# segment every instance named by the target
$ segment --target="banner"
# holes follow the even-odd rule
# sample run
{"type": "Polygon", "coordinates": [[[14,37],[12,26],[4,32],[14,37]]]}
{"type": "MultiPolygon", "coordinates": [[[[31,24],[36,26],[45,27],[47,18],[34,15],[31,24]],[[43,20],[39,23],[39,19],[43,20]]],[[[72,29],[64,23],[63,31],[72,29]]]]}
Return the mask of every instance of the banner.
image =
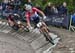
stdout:
{"type": "Polygon", "coordinates": [[[47,19],[45,21],[47,25],[53,25],[57,26],[64,27],[68,28],[69,26],[69,17],[67,16],[61,16],[57,15],[53,15],[51,16],[47,16],[47,19]]]}

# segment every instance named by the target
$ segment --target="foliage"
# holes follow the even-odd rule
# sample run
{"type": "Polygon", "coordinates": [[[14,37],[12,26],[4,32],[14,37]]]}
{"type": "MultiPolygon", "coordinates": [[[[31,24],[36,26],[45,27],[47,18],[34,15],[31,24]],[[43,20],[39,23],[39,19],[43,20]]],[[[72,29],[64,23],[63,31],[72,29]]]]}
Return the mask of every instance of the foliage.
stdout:
{"type": "Polygon", "coordinates": [[[0,0],[1,3],[2,0],[0,0]]]}
{"type": "Polygon", "coordinates": [[[66,1],[62,0],[36,0],[32,2],[34,3],[34,5],[38,4],[43,10],[49,1],[50,2],[56,5],[59,5],[63,3],[63,2],[67,2],[67,6],[68,10],[69,13],[73,13],[75,10],[74,11],[75,7],[74,4],[75,6],[75,0],[64,0],[66,1]]]}
{"type": "MultiPolygon", "coordinates": [[[[43,10],[45,8],[48,2],[52,2],[53,4],[58,5],[62,4],[63,2],[67,2],[68,13],[69,11],[71,13],[75,11],[74,8],[75,10],[75,5],[74,7],[75,3],[75,0],[32,0],[32,4],[35,6],[40,6],[43,10]]],[[[22,6],[28,1],[26,0],[22,0],[23,2],[22,1],[22,6]]],[[[0,0],[1,3],[2,0],[0,0]]]]}

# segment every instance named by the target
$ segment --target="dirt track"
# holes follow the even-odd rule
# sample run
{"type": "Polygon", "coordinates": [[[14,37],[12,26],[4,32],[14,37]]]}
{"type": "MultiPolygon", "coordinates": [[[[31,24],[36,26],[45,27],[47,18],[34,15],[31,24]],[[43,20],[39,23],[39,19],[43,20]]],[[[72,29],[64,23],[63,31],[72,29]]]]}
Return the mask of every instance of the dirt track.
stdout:
{"type": "MultiPolygon", "coordinates": [[[[49,42],[45,41],[45,37],[44,39],[43,35],[38,34],[40,33],[32,32],[28,33],[22,32],[16,32],[14,31],[9,27],[4,24],[5,25],[0,25],[0,53],[43,53],[43,51],[44,51],[50,47],[51,45],[49,42]]],[[[65,29],[59,28],[54,27],[50,26],[50,30],[54,32],[52,33],[58,34],[58,35],[61,39],[61,43],[62,41],[63,45],[67,46],[63,48],[59,48],[58,46],[54,48],[53,53],[75,53],[75,32],[72,32],[65,29]]]]}

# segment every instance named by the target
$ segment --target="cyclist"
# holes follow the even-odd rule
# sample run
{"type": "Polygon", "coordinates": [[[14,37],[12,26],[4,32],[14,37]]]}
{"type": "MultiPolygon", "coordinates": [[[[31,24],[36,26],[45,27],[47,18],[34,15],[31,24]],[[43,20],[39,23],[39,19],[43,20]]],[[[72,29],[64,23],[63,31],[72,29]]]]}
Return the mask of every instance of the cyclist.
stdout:
{"type": "MultiPolygon", "coordinates": [[[[26,10],[25,16],[26,16],[27,25],[29,29],[32,29],[31,24],[30,24],[30,20],[32,20],[35,23],[35,26],[37,26],[38,28],[40,28],[40,31],[44,32],[45,31],[48,34],[48,38],[50,37],[51,40],[54,42],[54,39],[57,38],[57,36],[53,39],[53,34],[51,35],[50,31],[48,29],[47,25],[42,20],[40,20],[40,18],[39,16],[38,13],[40,13],[43,16],[43,19],[46,19],[46,17],[45,14],[42,11],[34,7],[32,7],[31,5],[28,4],[25,4],[25,10],[26,10]],[[41,22],[40,21],[41,21],[41,22]],[[50,35],[50,36],[49,36],[50,35]]],[[[48,40],[47,37],[46,40],[48,40]]],[[[54,43],[52,43],[53,45],[54,43]]]]}
{"type": "Polygon", "coordinates": [[[43,16],[44,20],[46,17],[44,13],[40,10],[36,8],[31,6],[32,5],[26,4],[25,3],[25,8],[26,12],[25,15],[27,23],[27,27],[30,29],[32,29],[30,22],[31,19],[35,24],[36,25],[39,21],[40,19],[38,13],[39,13],[43,16]]]}
{"type": "Polygon", "coordinates": [[[9,13],[8,18],[7,16],[7,21],[8,23],[13,29],[18,30],[18,28],[19,28],[14,19],[14,17],[12,13],[9,13]],[[15,27],[17,28],[14,28],[15,27]]]}

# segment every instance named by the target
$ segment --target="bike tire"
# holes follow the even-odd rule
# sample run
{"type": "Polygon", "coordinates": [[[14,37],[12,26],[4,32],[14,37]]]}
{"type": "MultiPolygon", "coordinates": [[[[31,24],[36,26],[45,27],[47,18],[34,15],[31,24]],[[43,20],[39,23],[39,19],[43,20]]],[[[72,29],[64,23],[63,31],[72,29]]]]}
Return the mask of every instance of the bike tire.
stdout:
{"type": "Polygon", "coordinates": [[[54,44],[54,43],[52,39],[49,35],[44,33],[44,35],[47,41],[48,40],[53,46],[54,44]]]}

